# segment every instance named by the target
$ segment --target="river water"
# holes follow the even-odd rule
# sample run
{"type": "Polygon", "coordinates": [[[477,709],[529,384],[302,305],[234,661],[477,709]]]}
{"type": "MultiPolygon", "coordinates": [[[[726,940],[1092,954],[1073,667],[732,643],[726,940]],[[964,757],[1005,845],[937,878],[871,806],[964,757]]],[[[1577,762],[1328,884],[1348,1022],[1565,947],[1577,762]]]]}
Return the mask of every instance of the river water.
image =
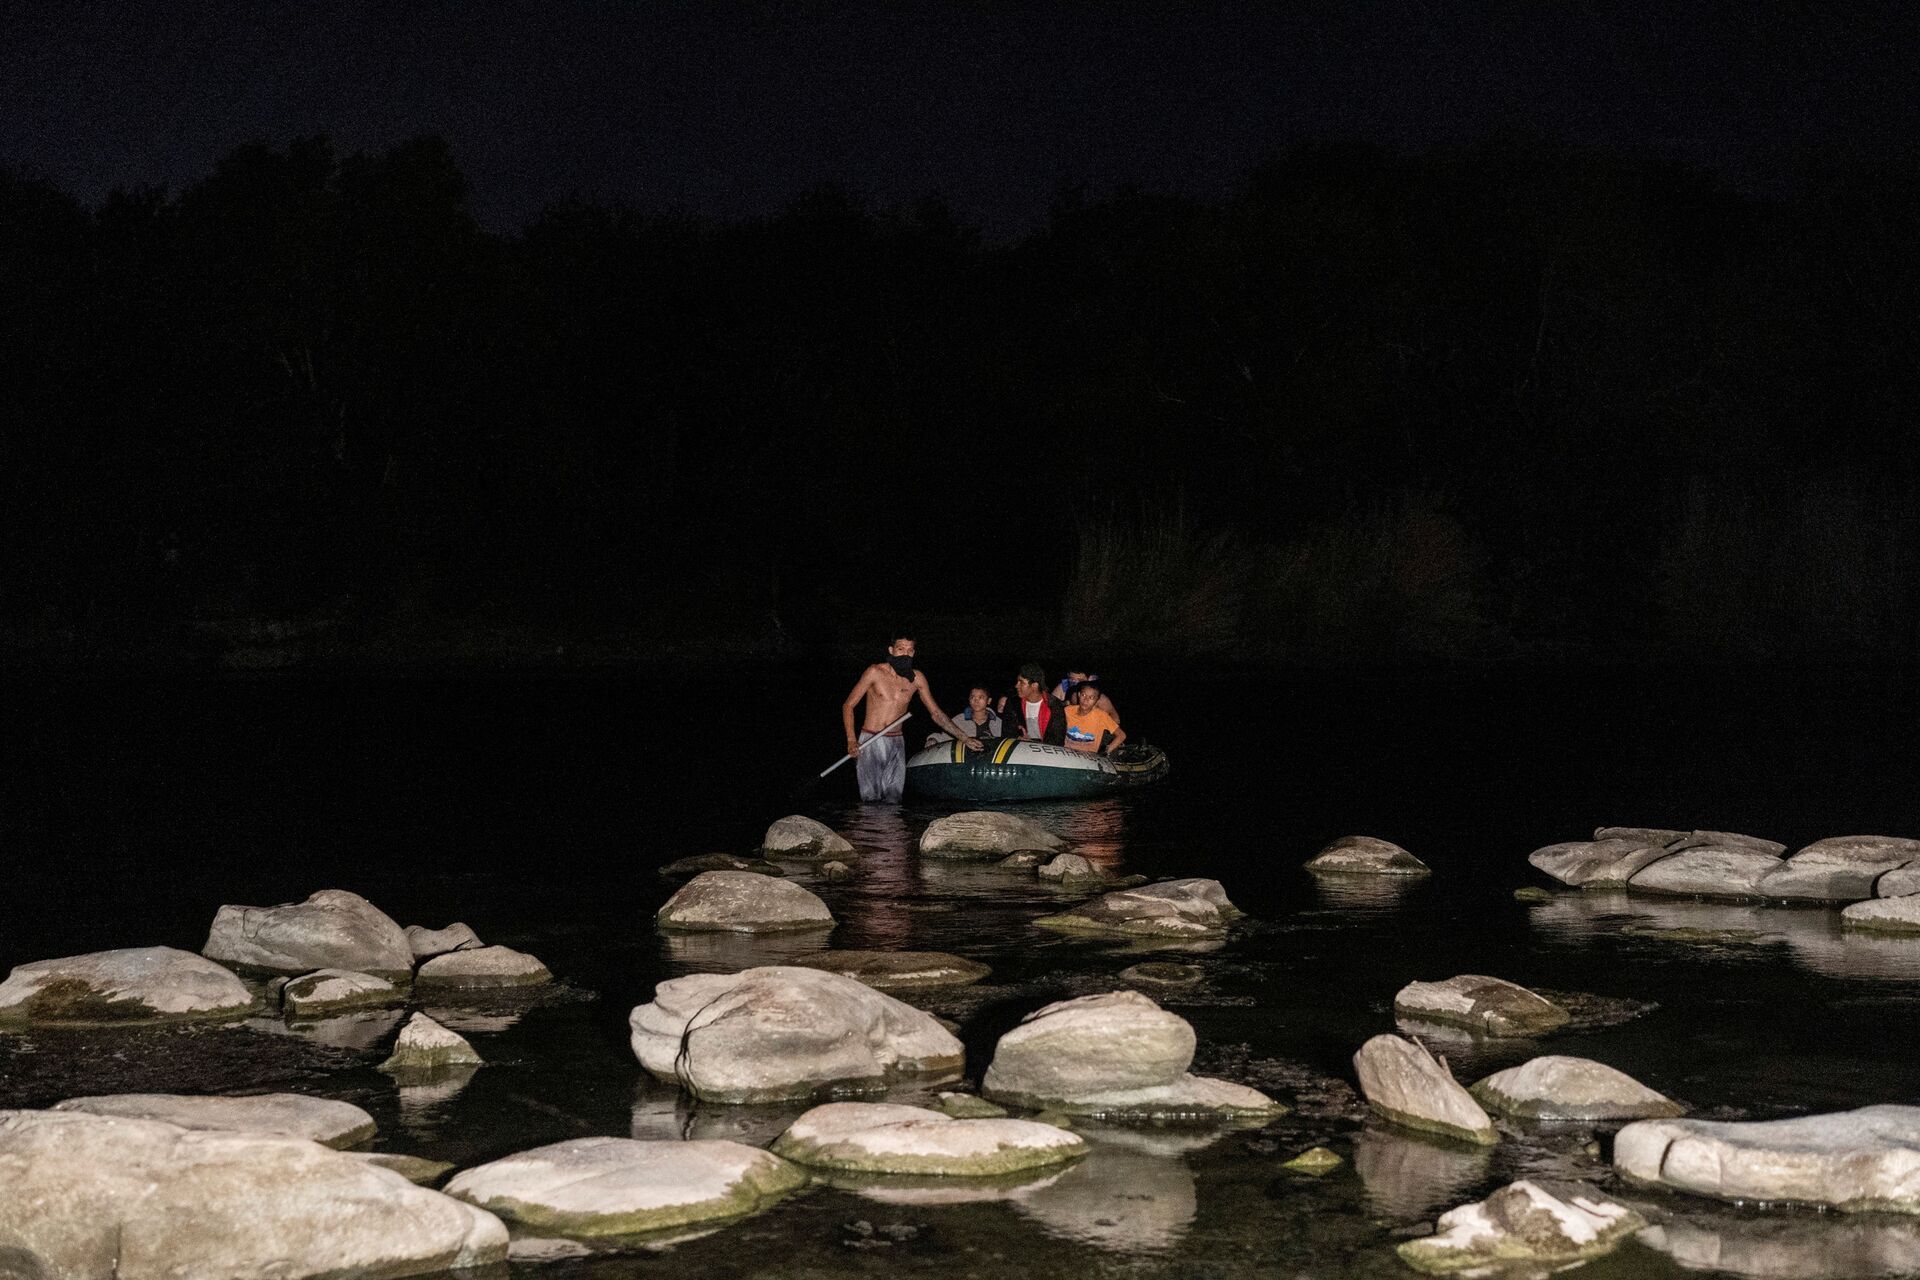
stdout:
{"type": "MultiPolygon", "coordinates": [[[[951,950],[993,967],[981,985],[906,998],[960,1024],[975,1081],[999,1035],[1044,1002],[1119,988],[1118,970],[1146,958],[1193,962],[1207,974],[1197,988],[1156,996],[1197,1028],[1196,1070],[1263,1087],[1295,1110],[1262,1130],[1088,1129],[1094,1153],[1064,1173],[974,1197],[928,1189],[813,1190],[760,1216],[668,1247],[609,1257],[514,1264],[516,1274],[607,1279],[632,1276],[1402,1275],[1391,1246],[1447,1209],[1527,1174],[1606,1179],[1605,1129],[1517,1130],[1491,1152],[1426,1141],[1369,1121],[1352,1093],[1351,1052],[1392,1025],[1391,998],[1405,982],[1471,973],[1657,1006],[1639,1016],[1538,1041],[1434,1041],[1464,1081],[1547,1052],[1599,1058],[1708,1116],[1765,1118],[1920,1097],[1920,943],[1842,935],[1835,911],[1561,893],[1541,904],[1514,901],[1531,849],[1616,824],[1732,829],[1798,844],[1836,833],[1920,834],[1912,777],[1913,691],[1869,676],[1460,675],[1113,683],[1130,731],[1168,748],[1173,776],[1141,794],[1088,804],[1021,806],[1096,860],[1131,873],[1215,877],[1250,918],[1224,945],[1187,951],[1077,940],[1030,926],[1073,896],[990,868],[918,861],[913,841],[940,809],[858,806],[847,773],[806,785],[836,753],[841,673],[707,674],[468,681],[281,679],[11,687],[0,838],[11,872],[0,963],[160,942],[196,950],[219,904],[293,901],[326,886],[357,890],[404,923],[470,922],[484,939],[536,953],[565,983],[560,996],[529,1006],[430,1010],[469,1037],[489,1064],[461,1084],[398,1088],[376,1070],[395,1020],[377,1016],[317,1027],[0,1037],[0,1105],[41,1105],[83,1091],[292,1089],[350,1100],[375,1114],[382,1148],[466,1164],[584,1134],[773,1138],[794,1110],[693,1106],[640,1072],[626,1044],[626,1016],[666,976],[776,962],[811,947],[951,950]],[[790,811],[823,817],[863,849],[852,881],[830,885],[794,868],[842,922],[832,933],[761,939],[656,934],[650,918],[672,888],[654,868],[689,853],[750,850],[768,821],[790,811]],[[1343,833],[1394,839],[1435,868],[1418,884],[1316,881],[1299,864],[1343,833]],[[1320,1180],[1286,1174],[1279,1163],[1318,1143],[1347,1161],[1320,1180]],[[1682,943],[1656,931],[1688,927],[1753,932],[1741,942],[1682,943]]],[[[1748,1209],[1635,1192],[1664,1219],[1660,1234],[1585,1269],[1600,1276],[1920,1274],[1920,1222],[1748,1209]]]]}

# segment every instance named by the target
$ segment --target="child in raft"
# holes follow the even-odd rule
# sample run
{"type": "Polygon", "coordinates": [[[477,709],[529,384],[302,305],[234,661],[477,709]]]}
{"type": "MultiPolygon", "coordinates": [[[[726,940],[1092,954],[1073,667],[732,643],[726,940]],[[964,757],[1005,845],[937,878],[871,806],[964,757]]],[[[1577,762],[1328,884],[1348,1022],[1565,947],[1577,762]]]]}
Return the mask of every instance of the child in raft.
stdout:
{"type": "Polygon", "coordinates": [[[1089,753],[1110,754],[1126,741],[1126,735],[1113,715],[1101,707],[1102,694],[1097,685],[1089,681],[1084,681],[1073,687],[1066,709],[1066,731],[1065,744],[1069,749],[1089,753]]]}

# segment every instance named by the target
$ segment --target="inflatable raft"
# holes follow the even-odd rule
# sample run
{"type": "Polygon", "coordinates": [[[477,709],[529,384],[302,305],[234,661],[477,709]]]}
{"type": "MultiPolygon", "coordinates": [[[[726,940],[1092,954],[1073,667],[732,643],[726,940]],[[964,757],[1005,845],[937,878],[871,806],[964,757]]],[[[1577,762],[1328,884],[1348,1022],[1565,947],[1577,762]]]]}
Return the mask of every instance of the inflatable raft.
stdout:
{"type": "Polygon", "coordinates": [[[984,750],[969,753],[959,741],[937,743],[909,758],[906,768],[906,791],[919,798],[966,801],[1002,801],[1087,798],[1111,794],[1159,780],[1169,771],[1165,753],[1147,744],[1127,744],[1108,757],[1075,751],[1057,745],[1010,739],[987,739],[984,750]]]}

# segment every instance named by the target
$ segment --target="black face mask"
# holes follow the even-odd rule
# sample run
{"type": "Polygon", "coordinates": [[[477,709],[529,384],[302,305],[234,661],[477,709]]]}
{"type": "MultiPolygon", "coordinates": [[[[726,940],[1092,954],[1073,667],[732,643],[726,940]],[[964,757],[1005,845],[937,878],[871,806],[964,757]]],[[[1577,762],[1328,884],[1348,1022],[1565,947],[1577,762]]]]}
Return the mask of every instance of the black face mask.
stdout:
{"type": "Polygon", "coordinates": [[[910,680],[913,676],[913,658],[909,656],[889,656],[887,660],[895,673],[902,678],[910,680]]]}

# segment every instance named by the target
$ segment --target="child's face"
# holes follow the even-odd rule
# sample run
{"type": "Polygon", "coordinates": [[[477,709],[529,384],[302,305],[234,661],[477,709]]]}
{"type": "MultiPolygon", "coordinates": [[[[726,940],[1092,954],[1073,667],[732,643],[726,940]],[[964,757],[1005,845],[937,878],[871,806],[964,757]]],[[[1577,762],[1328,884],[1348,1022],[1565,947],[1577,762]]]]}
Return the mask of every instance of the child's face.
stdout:
{"type": "Polygon", "coordinates": [[[1083,685],[1075,690],[1075,698],[1080,708],[1084,711],[1091,711],[1097,706],[1100,695],[1097,689],[1087,685],[1083,685]]]}
{"type": "Polygon", "coordinates": [[[974,689],[969,693],[968,702],[969,707],[977,719],[986,711],[989,701],[988,693],[982,689],[974,689]]]}

